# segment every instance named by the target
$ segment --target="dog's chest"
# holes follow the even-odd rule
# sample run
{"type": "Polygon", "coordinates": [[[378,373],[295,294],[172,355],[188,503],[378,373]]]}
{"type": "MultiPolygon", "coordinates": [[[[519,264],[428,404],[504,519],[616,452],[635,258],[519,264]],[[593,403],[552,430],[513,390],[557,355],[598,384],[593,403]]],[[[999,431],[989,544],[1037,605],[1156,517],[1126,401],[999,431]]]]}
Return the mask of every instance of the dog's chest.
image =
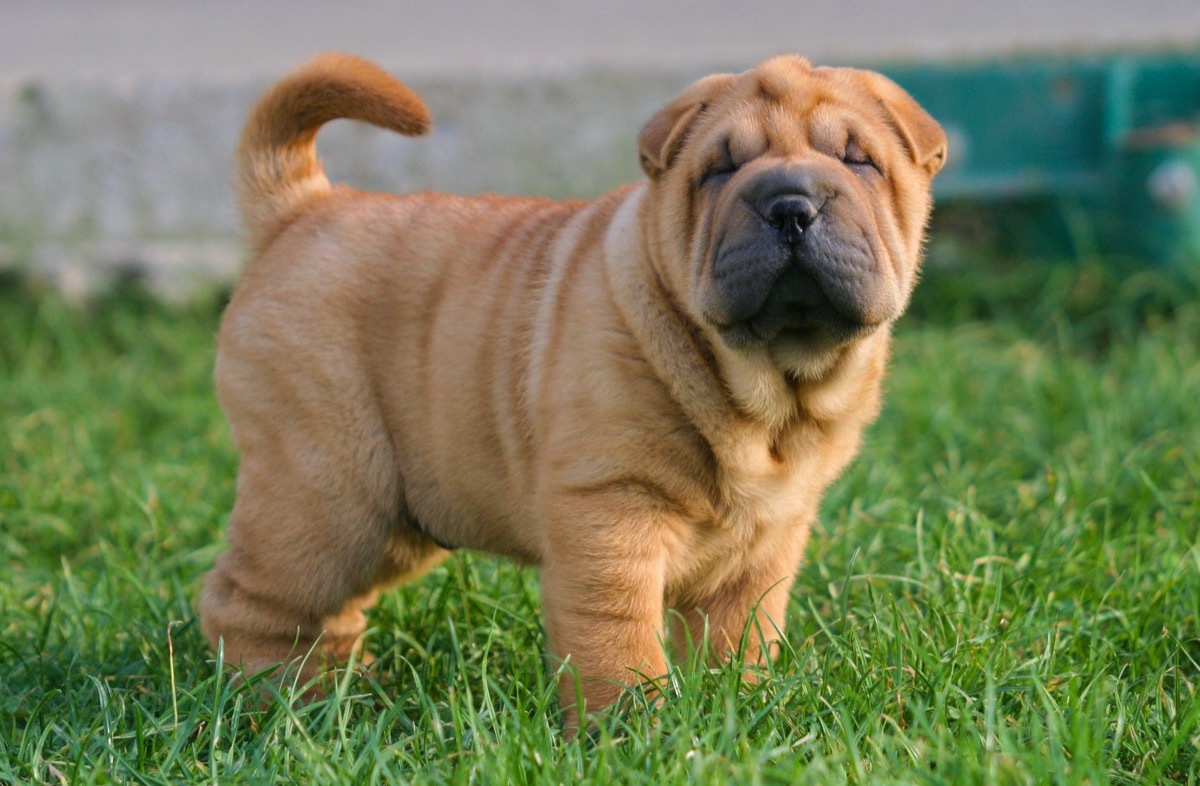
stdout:
{"type": "Polygon", "coordinates": [[[690,529],[668,570],[668,585],[674,593],[684,596],[707,594],[754,565],[769,561],[772,553],[804,542],[817,510],[820,489],[803,473],[768,462],[749,460],[723,468],[719,496],[714,502],[711,520],[690,529]]]}
{"type": "Polygon", "coordinates": [[[750,546],[759,541],[771,541],[807,529],[815,519],[825,490],[842,471],[856,450],[858,433],[852,429],[824,429],[812,423],[795,429],[772,441],[761,435],[752,435],[735,442],[719,456],[721,497],[716,508],[718,515],[717,527],[726,532],[735,540],[750,546]]]}
{"type": "Polygon", "coordinates": [[[804,466],[757,463],[727,467],[722,484],[724,496],[720,510],[724,520],[719,523],[723,529],[749,537],[753,537],[804,524],[814,515],[821,490],[811,472],[806,472],[804,466]]]}

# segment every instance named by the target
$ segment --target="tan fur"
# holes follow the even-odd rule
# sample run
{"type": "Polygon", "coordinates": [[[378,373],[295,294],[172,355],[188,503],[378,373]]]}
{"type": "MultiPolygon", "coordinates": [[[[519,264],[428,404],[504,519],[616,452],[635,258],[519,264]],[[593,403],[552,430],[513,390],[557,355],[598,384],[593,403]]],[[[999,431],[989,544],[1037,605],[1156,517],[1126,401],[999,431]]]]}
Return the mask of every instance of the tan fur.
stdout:
{"type": "MultiPolygon", "coordinates": [[[[639,148],[649,181],[585,202],[427,194],[379,195],[329,187],[314,152],[315,133],[330,118],[353,117],[414,135],[429,125],[424,106],[407,88],[358,58],[332,54],[310,62],[272,89],[251,114],[238,156],[242,206],[254,255],[222,322],[216,384],[242,457],[227,549],[207,578],[201,609],[204,632],[250,672],[302,656],[316,644],[320,660],[340,661],[352,654],[377,590],[422,574],[446,555],[443,546],[481,549],[541,565],[546,624],[553,653],[578,669],[587,710],[602,709],[619,697],[620,684],[663,675],[664,611],[675,608],[691,629],[672,632],[698,641],[706,623],[717,652],[736,650],[748,623],[756,621],[745,656],[752,662],[783,633],[786,599],[822,494],[858,449],[861,431],[878,413],[891,327],[916,280],[932,175],[945,152],[942,131],[901,90],[880,77],[846,69],[814,69],[803,59],[778,58],[742,75],[724,75],[699,82],[647,123],[639,148]],[[868,233],[872,270],[855,279],[870,326],[844,340],[785,333],[765,344],[740,348],[722,340],[709,313],[722,304],[710,274],[714,238],[745,224],[742,190],[781,166],[816,172],[839,189],[838,220],[868,233]],[[858,177],[824,148],[849,127],[887,172],[887,179],[858,177]],[[721,192],[697,189],[697,178],[719,153],[723,139],[744,161],[721,192]]],[[[570,725],[578,717],[573,682],[562,693],[570,725]]]]}

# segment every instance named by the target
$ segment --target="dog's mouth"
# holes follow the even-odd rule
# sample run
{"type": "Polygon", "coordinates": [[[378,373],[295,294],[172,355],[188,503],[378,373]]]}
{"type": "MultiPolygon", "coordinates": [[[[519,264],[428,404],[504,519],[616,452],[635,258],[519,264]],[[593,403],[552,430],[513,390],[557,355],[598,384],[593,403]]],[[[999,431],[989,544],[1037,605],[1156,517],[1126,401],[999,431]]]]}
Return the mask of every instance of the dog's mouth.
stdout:
{"type": "Polygon", "coordinates": [[[794,264],[782,274],[770,288],[764,301],[745,315],[739,314],[733,319],[708,319],[728,346],[738,349],[774,343],[840,345],[865,337],[877,328],[879,324],[864,320],[861,315],[845,313],[826,293],[818,279],[794,264]]]}
{"type": "Polygon", "coordinates": [[[845,344],[867,336],[876,329],[878,325],[866,325],[848,319],[835,312],[828,314],[809,314],[782,320],[769,316],[757,317],[728,325],[718,325],[717,330],[723,340],[732,348],[742,349],[775,343],[802,344],[845,344]]]}

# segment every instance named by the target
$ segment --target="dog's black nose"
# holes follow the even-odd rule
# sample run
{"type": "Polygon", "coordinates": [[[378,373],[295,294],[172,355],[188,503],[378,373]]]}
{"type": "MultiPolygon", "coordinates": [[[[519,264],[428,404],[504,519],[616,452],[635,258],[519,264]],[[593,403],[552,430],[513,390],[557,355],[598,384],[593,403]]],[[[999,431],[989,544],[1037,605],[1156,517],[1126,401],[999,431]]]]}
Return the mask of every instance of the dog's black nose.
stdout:
{"type": "Polygon", "coordinates": [[[772,227],[783,233],[788,240],[793,242],[799,239],[817,218],[826,201],[825,197],[816,197],[802,193],[784,193],[771,198],[762,209],[762,214],[772,227]]]}

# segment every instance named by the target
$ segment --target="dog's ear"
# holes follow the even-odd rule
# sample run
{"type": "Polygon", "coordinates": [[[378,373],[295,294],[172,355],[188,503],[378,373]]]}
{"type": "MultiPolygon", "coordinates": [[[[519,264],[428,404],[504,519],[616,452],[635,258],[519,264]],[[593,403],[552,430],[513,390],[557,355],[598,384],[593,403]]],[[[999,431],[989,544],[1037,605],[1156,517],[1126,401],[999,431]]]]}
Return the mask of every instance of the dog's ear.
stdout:
{"type": "Polygon", "coordinates": [[[681,147],[689,129],[707,105],[735,76],[728,74],[716,74],[704,78],[693,84],[670,103],[647,121],[639,137],[639,153],[641,167],[650,178],[655,178],[665,171],[681,147]]]}
{"type": "Polygon", "coordinates": [[[907,147],[914,162],[920,166],[932,177],[945,165],[947,153],[947,137],[941,126],[903,89],[890,79],[878,73],[863,71],[871,91],[877,96],[891,124],[907,147]]]}

